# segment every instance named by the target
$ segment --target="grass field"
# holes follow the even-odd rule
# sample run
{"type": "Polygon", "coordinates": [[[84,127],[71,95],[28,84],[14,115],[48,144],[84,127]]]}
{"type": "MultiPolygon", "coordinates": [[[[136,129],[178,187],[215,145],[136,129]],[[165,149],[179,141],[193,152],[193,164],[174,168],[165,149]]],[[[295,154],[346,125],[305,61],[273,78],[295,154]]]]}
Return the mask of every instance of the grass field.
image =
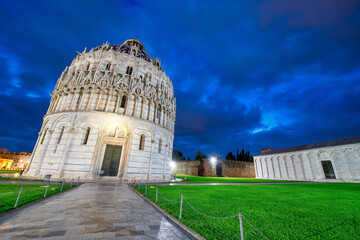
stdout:
{"type": "MultiPolygon", "coordinates": [[[[17,199],[20,189],[22,185],[18,184],[0,184],[0,214],[8,211],[13,209],[15,203],[17,199]]],[[[25,185],[18,203],[18,207],[31,202],[44,198],[45,190],[47,185],[25,185]]],[[[48,189],[47,196],[60,192],[61,185],[50,185],[48,189]]],[[[70,185],[64,185],[63,191],[70,188],[70,185]]]]}
{"type": "MultiPolygon", "coordinates": [[[[207,215],[217,217],[235,216],[240,210],[245,218],[270,239],[360,239],[360,184],[342,183],[327,183],[315,184],[273,185],[249,185],[227,186],[159,186],[158,205],[177,218],[179,217],[180,200],[172,201],[165,201],[161,195],[168,199],[176,199],[182,194],[195,209],[207,215]]],[[[219,220],[203,217],[190,208],[184,200],[182,222],[203,236],[208,239],[240,239],[239,228],[239,217],[225,220],[219,220]]],[[[248,223],[244,222],[245,239],[264,239],[248,223]]],[[[148,187],[148,197],[155,202],[155,187],[148,187]]],[[[144,194],[145,186],[141,187],[140,191],[144,194]]]]}
{"type": "Polygon", "coordinates": [[[8,177],[1,177],[0,175],[0,181],[11,181],[9,180],[14,181],[43,181],[38,179],[32,179],[20,178],[12,177],[14,178],[8,177]]]}
{"type": "Polygon", "coordinates": [[[0,174],[7,173],[21,173],[21,170],[0,170],[0,174]]]}
{"type": "Polygon", "coordinates": [[[201,176],[183,175],[176,175],[176,178],[184,179],[185,176],[186,178],[185,184],[186,183],[247,183],[266,182],[291,182],[293,181],[283,180],[276,180],[266,179],[246,178],[242,178],[222,177],[205,177],[201,176]]]}

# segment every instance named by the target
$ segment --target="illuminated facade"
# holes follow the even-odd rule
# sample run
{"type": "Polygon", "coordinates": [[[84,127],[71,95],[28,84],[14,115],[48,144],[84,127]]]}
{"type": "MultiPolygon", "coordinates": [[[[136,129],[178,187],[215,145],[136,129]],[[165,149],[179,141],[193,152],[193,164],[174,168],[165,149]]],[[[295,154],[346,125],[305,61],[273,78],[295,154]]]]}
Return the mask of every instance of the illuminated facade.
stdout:
{"type": "Polygon", "coordinates": [[[26,152],[16,153],[4,152],[0,152],[0,170],[23,170],[28,166],[31,156],[31,154],[26,152]]]}
{"type": "Polygon", "coordinates": [[[44,118],[28,169],[25,175],[32,176],[51,174],[53,178],[67,178],[96,179],[102,169],[105,173],[105,178],[126,180],[134,178],[151,180],[170,179],[170,164],[173,143],[176,105],[171,81],[162,68],[159,60],[148,56],[142,43],[134,39],[126,40],[122,45],[113,45],[105,44],[86,53],[86,49],[75,58],[69,67],[66,67],[58,80],[53,92],[48,111],[44,118]]]}
{"type": "Polygon", "coordinates": [[[262,154],[254,157],[254,163],[257,178],[266,179],[304,180],[311,181],[360,181],[360,136],[339,139],[291,147],[280,149],[262,149],[262,154]]]}

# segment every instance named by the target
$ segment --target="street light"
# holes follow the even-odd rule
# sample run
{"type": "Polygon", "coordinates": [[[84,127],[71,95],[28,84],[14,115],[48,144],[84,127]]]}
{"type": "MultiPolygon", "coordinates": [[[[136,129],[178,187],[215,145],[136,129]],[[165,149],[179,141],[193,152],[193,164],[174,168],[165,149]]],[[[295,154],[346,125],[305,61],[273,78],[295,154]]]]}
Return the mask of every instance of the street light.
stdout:
{"type": "Polygon", "coordinates": [[[171,169],[175,168],[176,164],[174,161],[170,161],[170,165],[171,169]]]}
{"type": "Polygon", "coordinates": [[[216,162],[216,158],[215,157],[211,157],[210,159],[212,164],[214,165],[216,162]]]}

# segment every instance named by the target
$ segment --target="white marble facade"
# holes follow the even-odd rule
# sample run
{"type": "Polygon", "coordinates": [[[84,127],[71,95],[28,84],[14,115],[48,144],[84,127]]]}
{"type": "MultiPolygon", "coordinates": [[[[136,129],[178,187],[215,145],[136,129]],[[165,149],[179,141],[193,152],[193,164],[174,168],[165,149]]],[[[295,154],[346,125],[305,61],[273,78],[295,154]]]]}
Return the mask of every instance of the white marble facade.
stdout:
{"type": "Polygon", "coordinates": [[[126,41],[121,45],[113,45],[105,44],[86,53],[86,49],[75,58],[69,67],[64,70],[56,84],[48,111],[45,117],[25,176],[36,176],[51,174],[53,178],[66,178],[97,179],[103,166],[104,155],[108,145],[121,147],[121,153],[116,175],[108,178],[125,180],[134,178],[148,180],[170,179],[170,164],[174,135],[176,104],[171,80],[165,74],[158,59],[153,59],[146,54],[144,46],[137,40],[131,39],[126,41]]]}
{"type": "Polygon", "coordinates": [[[360,143],[349,144],[341,145],[317,148],[299,151],[291,151],[271,154],[271,152],[254,157],[254,163],[257,178],[266,179],[302,180],[311,181],[332,181],[336,180],[347,181],[360,181],[360,143]],[[333,170],[333,175],[330,177],[325,175],[324,162],[331,163],[333,170]]]}

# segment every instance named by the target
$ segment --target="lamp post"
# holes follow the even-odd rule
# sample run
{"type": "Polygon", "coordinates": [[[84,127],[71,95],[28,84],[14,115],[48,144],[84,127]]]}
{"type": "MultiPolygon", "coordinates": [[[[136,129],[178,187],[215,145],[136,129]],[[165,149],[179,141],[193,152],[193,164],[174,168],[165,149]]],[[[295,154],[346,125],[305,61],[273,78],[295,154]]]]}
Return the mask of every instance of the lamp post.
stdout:
{"type": "Polygon", "coordinates": [[[213,166],[214,164],[215,166],[216,161],[217,161],[216,157],[211,157],[210,160],[213,166]]]}

